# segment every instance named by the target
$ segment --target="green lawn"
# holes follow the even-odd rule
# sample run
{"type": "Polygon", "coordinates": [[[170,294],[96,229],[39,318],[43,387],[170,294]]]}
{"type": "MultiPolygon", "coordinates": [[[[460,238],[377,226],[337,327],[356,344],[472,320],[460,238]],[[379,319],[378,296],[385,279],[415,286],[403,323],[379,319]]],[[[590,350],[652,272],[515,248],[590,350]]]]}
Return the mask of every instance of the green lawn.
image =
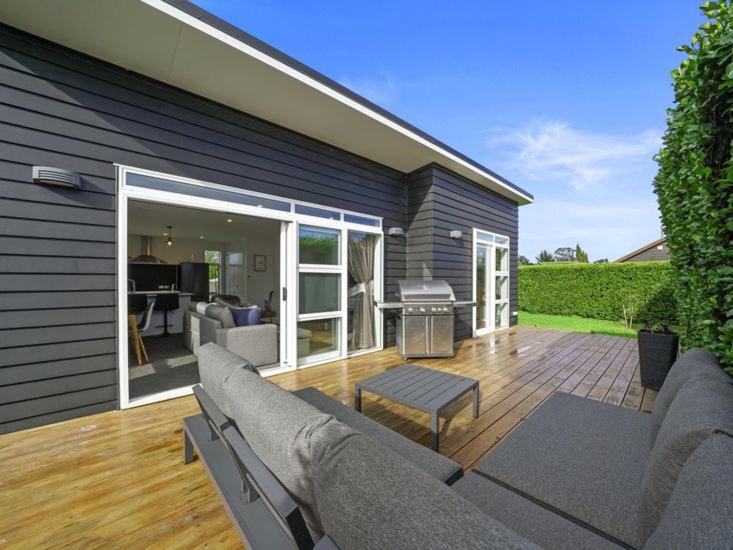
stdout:
{"type": "Polygon", "coordinates": [[[583,318],[576,316],[563,316],[531,313],[519,311],[518,325],[524,325],[579,332],[605,334],[632,337],[636,338],[636,329],[629,330],[625,328],[623,322],[583,318]]]}

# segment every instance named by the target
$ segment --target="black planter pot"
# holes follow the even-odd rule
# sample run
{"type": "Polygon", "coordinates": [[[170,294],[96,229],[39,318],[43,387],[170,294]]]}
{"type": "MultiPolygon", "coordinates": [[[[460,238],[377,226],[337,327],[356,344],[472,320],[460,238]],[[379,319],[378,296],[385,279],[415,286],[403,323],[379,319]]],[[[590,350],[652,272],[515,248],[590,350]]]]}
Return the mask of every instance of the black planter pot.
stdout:
{"type": "Polygon", "coordinates": [[[649,389],[658,390],[662,385],[672,365],[677,358],[679,343],[679,335],[672,333],[657,333],[641,330],[638,333],[638,343],[640,376],[642,386],[649,389]]]}

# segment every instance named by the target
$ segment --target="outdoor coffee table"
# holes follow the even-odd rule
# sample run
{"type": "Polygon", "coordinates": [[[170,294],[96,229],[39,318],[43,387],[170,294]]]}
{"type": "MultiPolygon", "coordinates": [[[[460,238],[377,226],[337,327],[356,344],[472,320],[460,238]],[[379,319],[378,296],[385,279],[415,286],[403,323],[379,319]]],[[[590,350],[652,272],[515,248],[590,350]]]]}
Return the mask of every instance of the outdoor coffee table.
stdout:
{"type": "Polygon", "coordinates": [[[355,409],[361,413],[361,391],[367,391],[407,406],[422,410],[432,415],[432,449],[437,452],[439,448],[439,416],[444,409],[470,391],[473,391],[473,417],[477,419],[479,411],[479,381],[411,364],[405,364],[355,383],[355,409]]]}

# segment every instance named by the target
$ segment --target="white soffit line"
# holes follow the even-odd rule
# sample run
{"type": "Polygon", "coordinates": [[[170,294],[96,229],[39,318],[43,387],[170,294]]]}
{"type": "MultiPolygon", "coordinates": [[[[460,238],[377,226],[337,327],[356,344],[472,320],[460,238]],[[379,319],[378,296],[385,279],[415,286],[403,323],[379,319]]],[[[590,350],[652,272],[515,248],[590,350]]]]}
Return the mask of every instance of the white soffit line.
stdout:
{"type": "Polygon", "coordinates": [[[352,152],[403,172],[409,172],[432,162],[437,163],[520,204],[532,203],[532,196],[437,143],[304,72],[169,3],[159,0],[3,0],[0,4],[0,21],[71,48],[213,100],[352,152]]]}

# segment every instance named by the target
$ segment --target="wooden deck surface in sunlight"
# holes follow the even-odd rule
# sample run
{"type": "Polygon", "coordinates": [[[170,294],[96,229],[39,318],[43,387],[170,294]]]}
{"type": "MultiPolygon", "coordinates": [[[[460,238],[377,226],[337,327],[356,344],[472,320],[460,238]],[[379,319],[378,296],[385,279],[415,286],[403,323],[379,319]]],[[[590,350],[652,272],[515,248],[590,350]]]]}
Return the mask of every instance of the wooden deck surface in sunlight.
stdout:
{"type": "MultiPolygon", "coordinates": [[[[0,548],[75,547],[140,548],[240,547],[239,540],[200,462],[183,465],[181,446],[181,418],[198,412],[193,396],[124,411],[114,411],[0,437],[0,548]]],[[[634,409],[649,410],[655,394],[640,387],[636,340],[619,337],[563,332],[519,326],[496,334],[459,343],[457,357],[449,359],[416,360],[412,362],[480,380],[480,418],[471,417],[470,396],[450,408],[452,417],[441,423],[441,452],[469,469],[553,391],[567,392],[634,409]]],[[[354,382],[403,363],[393,348],[384,351],[270,378],[288,390],[312,385],[352,406],[354,382]]],[[[364,393],[363,412],[371,418],[429,447],[429,415],[364,393]]]]}

